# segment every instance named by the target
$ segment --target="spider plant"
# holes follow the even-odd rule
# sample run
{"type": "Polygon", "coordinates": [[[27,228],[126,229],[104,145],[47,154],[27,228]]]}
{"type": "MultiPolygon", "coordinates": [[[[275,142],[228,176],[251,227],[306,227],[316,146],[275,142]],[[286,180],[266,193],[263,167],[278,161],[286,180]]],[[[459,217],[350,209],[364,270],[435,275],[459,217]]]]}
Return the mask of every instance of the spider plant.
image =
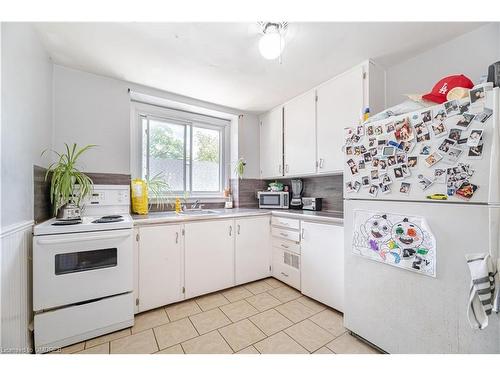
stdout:
{"type": "MultiPolygon", "coordinates": [[[[76,142],[71,147],[65,143],[65,152],[61,153],[54,150],[50,150],[57,156],[58,160],[49,165],[45,178],[46,182],[51,174],[50,198],[54,215],[56,215],[61,207],[69,203],[80,205],[81,200],[90,195],[92,190],[93,184],[91,179],[77,168],[77,161],[82,154],[97,145],[88,145],[78,149],[76,142]],[[79,188],[74,190],[77,183],[79,188]]],[[[45,154],[49,150],[44,150],[41,155],[45,154]]]]}
{"type": "Polygon", "coordinates": [[[245,160],[242,158],[240,158],[236,163],[234,170],[235,174],[241,179],[243,178],[244,171],[246,164],[245,160]]]}
{"type": "MultiPolygon", "coordinates": [[[[165,176],[163,172],[159,172],[152,177],[147,177],[146,181],[148,189],[152,196],[154,198],[159,210],[163,211],[166,205],[170,203],[168,196],[171,192],[169,184],[165,180],[165,176]]],[[[149,207],[151,208],[153,203],[150,203],[149,207]]]]}

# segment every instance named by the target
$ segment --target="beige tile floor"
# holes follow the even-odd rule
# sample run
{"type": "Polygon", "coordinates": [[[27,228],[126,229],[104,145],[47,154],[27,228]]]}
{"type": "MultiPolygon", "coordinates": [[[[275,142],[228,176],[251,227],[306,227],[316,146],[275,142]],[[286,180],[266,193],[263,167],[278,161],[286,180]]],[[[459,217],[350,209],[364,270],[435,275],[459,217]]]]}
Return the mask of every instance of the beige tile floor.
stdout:
{"type": "Polygon", "coordinates": [[[374,354],[379,352],[348,333],[343,326],[342,314],[303,295],[299,292],[275,279],[269,278],[167,306],[136,315],[133,327],[89,340],[63,348],[59,353],[92,354],[143,354],[147,353],[168,354],[227,354],[231,353],[252,354],[297,354],[301,353],[330,354],[339,353],[374,354]]]}

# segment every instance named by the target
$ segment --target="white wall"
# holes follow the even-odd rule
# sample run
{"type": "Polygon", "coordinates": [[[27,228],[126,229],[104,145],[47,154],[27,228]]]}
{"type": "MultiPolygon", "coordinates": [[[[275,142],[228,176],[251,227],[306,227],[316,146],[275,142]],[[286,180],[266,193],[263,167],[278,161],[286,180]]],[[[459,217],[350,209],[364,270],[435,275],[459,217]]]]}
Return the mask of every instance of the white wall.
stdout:
{"type": "MultiPolygon", "coordinates": [[[[130,103],[128,89],[167,100],[205,108],[210,110],[223,112],[234,115],[241,113],[237,110],[216,105],[120,80],[113,79],[60,66],[54,64],[54,147],[59,150],[64,143],[91,144],[99,144],[98,148],[91,151],[81,158],[82,169],[89,172],[124,173],[131,173],[130,158],[131,149],[130,144],[130,103]]],[[[258,128],[249,125],[244,132],[247,139],[257,142],[252,146],[258,150],[258,128]],[[250,134],[257,129],[257,134],[250,134]]],[[[243,149],[249,149],[245,139],[243,149]]],[[[239,132],[231,132],[232,135],[239,132]]]]}
{"type": "Polygon", "coordinates": [[[473,82],[477,83],[482,75],[487,73],[488,66],[492,63],[500,60],[500,23],[492,23],[451,40],[439,46],[418,55],[404,62],[387,69],[387,81],[388,107],[397,104],[404,100],[403,94],[414,93],[428,93],[437,81],[446,76],[456,74],[466,74],[473,82]]]}
{"type": "Polygon", "coordinates": [[[1,226],[2,230],[8,226],[33,219],[33,164],[45,166],[48,162],[48,158],[41,158],[40,153],[45,149],[51,147],[52,133],[52,89],[53,65],[44,49],[31,25],[24,23],[2,23],[1,90],[2,104],[1,117],[2,121],[1,136],[1,208],[1,226]]]}

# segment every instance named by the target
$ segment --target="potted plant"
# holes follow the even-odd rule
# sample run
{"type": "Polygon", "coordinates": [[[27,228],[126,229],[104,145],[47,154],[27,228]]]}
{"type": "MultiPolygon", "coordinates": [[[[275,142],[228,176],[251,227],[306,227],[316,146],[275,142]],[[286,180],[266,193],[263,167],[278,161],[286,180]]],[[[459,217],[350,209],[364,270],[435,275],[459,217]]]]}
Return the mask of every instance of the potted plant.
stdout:
{"type": "Polygon", "coordinates": [[[243,178],[244,171],[246,164],[245,160],[242,158],[240,158],[236,163],[234,171],[240,180],[241,179],[243,178]]]}
{"type": "MultiPolygon", "coordinates": [[[[92,191],[93,183],[91,179],[77,168],[77,162],[80,156],[88,150],[97,145],[88,145],[79,149],[78,150],[76,142],[71,147],[65,143],[66,149],[64,153],[60,153],[54,150],[50,150],[59,158],[49,166],[45,178],[46,182],[51,176],[50,197],[54,215],[58,214],[60,209],[64,206],[71,205],[79,206],[82,199],[88,197],[92,191]],[[79,189],[74,189],[77,184],[79,189]]],[[[47,150],[44,150],[41,155],[43,155],[47,150]]]]}

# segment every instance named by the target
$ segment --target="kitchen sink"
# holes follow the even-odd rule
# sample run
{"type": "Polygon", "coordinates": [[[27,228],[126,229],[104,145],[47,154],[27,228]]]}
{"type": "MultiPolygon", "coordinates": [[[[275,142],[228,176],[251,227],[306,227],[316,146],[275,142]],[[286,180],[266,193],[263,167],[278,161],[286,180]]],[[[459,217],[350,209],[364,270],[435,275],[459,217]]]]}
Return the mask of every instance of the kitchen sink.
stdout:
{"type": "Polygon", "coordinates": [[[203,209],[187,209],[181,212],[180,211],[180,215],[196,216],[207,215],[214,215],[218,214],[218,212],[213,210],[203,209]]]}

